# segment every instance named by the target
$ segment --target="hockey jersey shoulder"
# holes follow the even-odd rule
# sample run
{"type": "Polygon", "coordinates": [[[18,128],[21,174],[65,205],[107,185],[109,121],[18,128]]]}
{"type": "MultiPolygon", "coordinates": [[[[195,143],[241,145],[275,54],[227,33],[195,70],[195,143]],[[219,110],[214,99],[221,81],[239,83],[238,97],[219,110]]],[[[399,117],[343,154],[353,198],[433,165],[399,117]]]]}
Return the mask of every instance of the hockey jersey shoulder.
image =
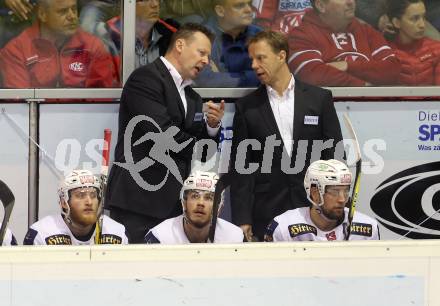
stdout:
{"type": "Polygon", "coordinates": [[[103,218],[103,227],[101,240],[101,244],[128,244],[128,238],[126,232],[125,226],[120,223],[117,222],[109,217],[104,215],[103,218]]]}
{"type": "Polygon", "coordinates": [[[375,219],[368,216],[360,212],[355,212],[352,223],[351,228],[351,233],[350,240],[358,240],[362,239],[375,240],[379,240],[380,236],[379,234],[378,223],[375,219]]]}
{"type": "Polygon", "coordinates": [[[303,207],[295,209],[289,210],[278,216],[274,218],[280,224],[286,225],[296,223],[306,223],[307,221],[307,217],[306,217],[309,212],[310,208],[308,207],[303,207]]]}
{"type": "Polygon", "coordinates": [[[313,226],[309,224],[309,220],[308,216],[310,208],[308,207],[301,207],[293,210],[289,210],[278,216],[268,225],[265,236],[265,241],[289,241],[303,234],[312,233],[316,235],[317,229],[313,226]]]}
{"type": "Polygon", "coordinates": [[[55,215],[50,215],[43,218],[35,223],[31,225],[25,237],[24,242],[25,245],[71,245],[72,243],[71,233],[60,214],[55,215]]]}
{"type": "Polygon", "coordinates": [[[31,228],[37,231],[52,231],[56,229],[62,228],[64,226],[60,226],[60,224],[64,224],[64,222],[61,216],[61,215],[56,214],[58,215],[49,215],[32,224],[30,228],[31,228]]]}
{"type": "MultiPolygon", "coordinates": [[[[17,243],[16,239],[11,230],[7,227],[6,230],[3,241],[2,246],[8,246],[17,245],[17,243]]],[[[0,228],[2,224],[0,221],[0,228]]]]}
{"type": "Polygon", "coordinates": [[[244,239],[244,235],[242,229],[235,225],[227,221],[220,218],[218,218],[217,221],[216,231],[214,239],[215,244],[216,243],[242,243],[244,239]]]}
{"type": "Polygon", "coordinates": [[[185,234],[183,228],[183,215],[181,215],[176,217],[165,220],[150,230],[151,235],[153,235],[158,242],[154,243],[169,244],[181,244],[190,243],[185,234]]]}

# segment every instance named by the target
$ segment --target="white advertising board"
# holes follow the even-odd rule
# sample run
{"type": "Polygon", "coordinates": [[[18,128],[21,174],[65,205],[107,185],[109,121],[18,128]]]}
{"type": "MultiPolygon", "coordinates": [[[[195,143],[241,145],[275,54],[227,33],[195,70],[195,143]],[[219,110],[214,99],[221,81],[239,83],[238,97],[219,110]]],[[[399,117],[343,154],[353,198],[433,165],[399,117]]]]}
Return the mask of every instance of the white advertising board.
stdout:
{"type": "MultiPolygon", "coordinates": [[[[360,198],[356,209],[376,218],[381,222],[381,239],[399,239],[409,231],[406,238],[439,238],[440,215],[435,212],[440,208],[440,164],[439,160],[440,132],[440,102],[340,102],[334,103],[342,123],[342,114],[346,112],[350,117],[362,147],[363,165],[360,198]],[[423,224],[416,226],[426,219],[423,224]]],[[[83,167],[99,173],[100,153],[104,128],[111,128],[113,132],[112,153],[116,143],[117,131],[118,105],[79,104],[75,105],[47,105],[40,105],[40,145],[48,154],[40,154],[40,172],[39,217],[59,211],[57,195],[57,175],[74,168],[83,167]]],[[[16,207],[13,214],[12,227],[20,243],[27,228],[27,152],[28,140],[21,130],[28,131],[27,105],[6,105],[6,110],[22,128],[20,129],[5,115],[0,116],[2,139],[6,139],[7,145],[0,147],[1,162],[0,169],[2,176],[17,195],[16,207]]],[[[222,130],[222,153],[219,170],[224,172],[228,161],[226,154],[232,135],[233,104],[227,104],[222,130]]],[[[230,218],[227,205],[223,216],[230,218]]],[[[348,160],[350,164],[353,156],[348,149],[348,160]]],[[[343,125],[342,126],[344,137],[349,137],[343,125]]]]}

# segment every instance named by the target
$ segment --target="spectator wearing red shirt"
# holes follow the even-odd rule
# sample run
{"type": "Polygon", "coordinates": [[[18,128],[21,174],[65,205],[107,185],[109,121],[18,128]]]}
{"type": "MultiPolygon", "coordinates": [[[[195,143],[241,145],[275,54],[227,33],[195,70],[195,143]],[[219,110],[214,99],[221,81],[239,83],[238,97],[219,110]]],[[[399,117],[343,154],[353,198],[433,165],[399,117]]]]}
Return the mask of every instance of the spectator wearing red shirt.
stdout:
{"type": "Polygon", "coordinates": [[[389,0],[387,4],[387,14],[392,24],[395,31],[395,36],[392,45],[395,47],[397,56],[401,62],[401,70],[399,79],[399,83],[403,85],[410,85],[414,86],[421,85],[440,85],[440,42],[429,38],[425,37],[426,23],[425,17],[426,13],[425,5],[422,0],[389,0]]]}
{"type": "Polygon", "coordinates": [[[37,10],[37,22],[14,39],[9,42],[1,52],[0,63],[3,78],[4,86],[8,88],[41,88],[64,87],[112,87],[118,82],[113,78],[114,68],[111,56],[106,50],[102,42],[96,37],[79,29],[77,6],[76,0],[39,0],[37,10]]]}
{"type": "Polygon", "coordinates": [[[291,32],[289,43],[291,53],[289,64],[292,72],[300,79],[308,83],[320,86],[358,86],[395,84],[400,71],[400,64],[393,51],[380,33],[373,29],[370,25],[360,22],[355,16],[355,0],[313,0],[313,11],[307,11],[300,26],[291,32]]]}

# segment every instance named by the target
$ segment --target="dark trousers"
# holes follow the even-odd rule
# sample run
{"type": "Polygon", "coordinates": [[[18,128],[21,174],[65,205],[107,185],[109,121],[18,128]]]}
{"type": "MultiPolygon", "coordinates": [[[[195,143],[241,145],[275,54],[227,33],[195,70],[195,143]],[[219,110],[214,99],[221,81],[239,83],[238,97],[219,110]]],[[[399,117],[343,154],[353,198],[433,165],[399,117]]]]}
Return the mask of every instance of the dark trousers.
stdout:
{"type": "Polygon", "coordinates": [[[110,217],[114,220],[124,225],[126,229],[130,244],[137,244],[144,243],[144,238],[150,229],[157,225],[163,221],[169,218],[175,217],[182,214],[182,210],[180,202],[176,205],[176,209],[167,217],[162,219],[144,215],[115,207],[110,207],[110,217]]]}

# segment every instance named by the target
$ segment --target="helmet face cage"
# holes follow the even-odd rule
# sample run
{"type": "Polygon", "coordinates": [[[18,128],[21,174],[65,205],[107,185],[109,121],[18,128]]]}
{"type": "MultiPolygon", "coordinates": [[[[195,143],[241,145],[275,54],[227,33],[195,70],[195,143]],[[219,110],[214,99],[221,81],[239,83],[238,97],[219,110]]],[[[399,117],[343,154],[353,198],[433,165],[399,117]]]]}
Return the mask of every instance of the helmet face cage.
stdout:
{"type": "MultiPolygon", "coordinates": [[[[210,172],[196,171],[191,173],[188,178],[184,182],[180,194],[180,199],[182,204],[182,208],[185,214],[184,200],[186,200],[186,195],[188,191],[194,190],[198,190],[211,192],[215,193],[215,188],[218,180],[218,176],[216,173],[210,172]]],[[[223,203],[223,194],[222,199],[219,206],[219,210],[223,203]]]]}
{"type": "Polygon", "coordinates": [[[101,181],[88,170],[74,170],[66,176],[60,185],[58,190],[58,194],[60,198],[60,206],[63,200],[67,203],[67,210],[62,209],[62,213],[68,220],[70,215],[70,207],[69,203],[70,195],[70,191],[74,189],[81,188],[93,187],[97,189],[98,193],[98,199],[100,202],[101,194],[100,196],[101,186],[101,181]]]}
{"type": "Polygon", "coordinates": [[[346,185],[350,186],[352,182],[352,175],[350,171],[346,165],[342,162],[337,160],[331,159],[333,160],[319,160],[312,163],[309,167],[306,173],[304,180],[304,185],[307,195],[308,200],[314,205],[318,206],[322,206],[324,203],[323,198],[326,191],[326,186],[342,185],[346,185]],[[321,198],[321,202],[319,203],[314,202],[311,197],[311,187],[316,185],[321,198]]]}

